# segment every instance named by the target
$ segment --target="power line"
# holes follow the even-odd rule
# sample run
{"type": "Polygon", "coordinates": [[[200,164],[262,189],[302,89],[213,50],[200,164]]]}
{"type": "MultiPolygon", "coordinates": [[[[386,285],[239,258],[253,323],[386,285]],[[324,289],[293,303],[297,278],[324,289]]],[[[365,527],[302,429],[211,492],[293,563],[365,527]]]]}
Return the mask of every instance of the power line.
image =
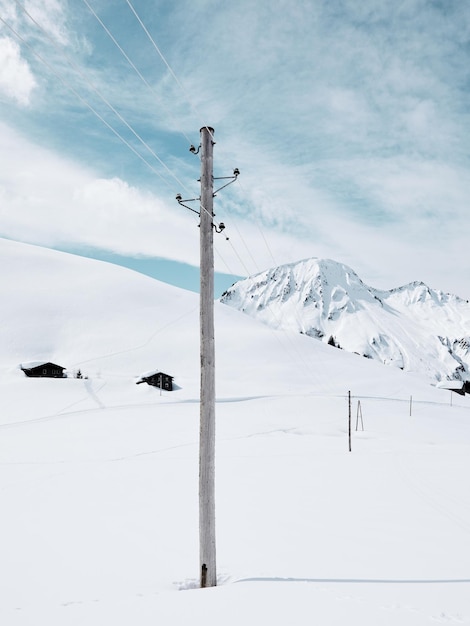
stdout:
{"type": "Polygon", "coordinates": [[[250,273],[248,269],[244,263],[243,260],[234,246],[231,239],[229,239],[229,243],[238,259],[243,267],[248,277],[250,274],[250,273]]]}
{"type": "MultiPolygon", "coordinates": [[[[277,340],[285,352],[295,361],[299,360],[305,367],[305,372],[312,372],[311,364],[307,362],[304,356],[293,342],[288,330],[286,330],[282,338],[274,330],[268,323],[267,325],[275,336],[277,340]],[[284,343],[286,339],[291,349],[289,351],[284,343]]],[[[270,317],[276,323],[277,328],[282,329],[285,318],[285,313],[279,312],[275,312],[271,307],[267,307],[270,317]]],[[[266,247],[274,263],[275,267],[279,265],[275,259],[271,248],[258,221],[254,220],[262,237],[266,247]]],[[[245,241],[237,227],[237,231],[249,255],[256,265],[256,262],[250,248],[245,241]]],[[[230,240],[234,252],[238,258],[248,275],[250,274],[240,255],[233,244],[230,240]]],[[[294,316],[298,324],[299,328],[302,328],[301,321],[296,310],[294,316]]],[[[245,190],[237,178],[237,181],[244,194],[247,195],[245,190]]]]}
{"type": "MultiPolygon", "coordinates": [[[[140,78],[148,88],[155,97],[159,98],[159,96],[152,86],[142,74],[129,57],[104,23],[91,6],[87,0],[82,0],[113,42],[124,57],[140,78]]],[[[184,131],[179,130],[188,143],[191,144],[191,141],[184,131]]]]}
{"type": "MultiPolygon", "coordinates": [[[[65,56],[70,64],[79,74],[85,82],[112,111],[118,118],[142,144],[149,152],[180,185],[185,186],[179,179],[168,167],[163,161],[114,107],[89,80],[80,68],[74,61],[70,59],[69,55],[65,54],[65,56]]],[[[47,32],[34,18],[18,0],[15,0],[15,2],[35,25],[40,29],[56,49],[62,54],[64,53],[57,45],[47,32]]],[[[22,42],[26,43],[24,38],[22,42]]],[[[31,48],[27,43],[26,45],[31,49],[31,48]]],[[[35,53],[39,59],[39,55],[35,53]]],[[[73,92],[77,95],[76,91],[73,92]]]]}
{"type": "MultiPolygon", "coordinates": [[[[282,337],[268,324],[266,324],[286,354],[294,361],[300,360],[304,364],[303,373],[308,375],[312,370],[311,364],[305,358],[294,343],[290,334],[291,331],[284,330],[282,337]],[[289,345],[290,351],[286,344],[286,340],[289,345]]],[[[233,251],[244,268],[248,277],[250,273],[237,249],[233,244],[232,240],[227,237],[233,251]]],[[[279,316],[270,308],[268,308],[269,314],[276,323],[278,328],[282,328],[282,323],[284,319],[283,315],[279,316]]],[[[254,257],[245,241],[243,240],[244,245],[250,256],[256,265],[254,257]]],[[[265,240],[268,248],[272,256],[272,253],[266,240],[265,240]]],[[[237,228],[238,235],[243,239],[240,233],[237,228]]],[[[228,268],[227,263],[222,259],[226,267],[228,268]]],[[[298,316],[296,315],[297,321],[300,322],[298,316]]],[[[230,272],[235,275],[234,272],[229,269],[230,272]]]]}
{"type": "Polygon", "coordinates": [[[159,177],[169,186],[169,181],[145,159],[127,140],[100,115],[87,100],[83,97],[35,50],[28,43],[17,31],[0,16],[0,21],[11,30],[20,41],[25,44],[41,63],[45,65],[53,75],[60,80],[62,84],[78,98],[107,128],[113,132],[118,139],[122,142],[140,159],[159,177]]]}
{"type": "MultiPolygon", "coordinates": [[[[79,94],[46,60],[29,45],[21,35],[2,18],[0,16],[0,20],[14,33],[16,37],[26,45],[41,62],[81,101],[85,104],[96,117],[108,128],[138,157],[156,174],[167,184],[169,184],[167,179],[163,178],[159,172],[128,142],[90,105],[88,101],[79,94]]],[[[305,363],[303,356],[298,352],[297,348],[293,344],[291,338],[288,336],[289,343],[299,358],[305,363]]],[[[248,274],[250,273],[247,269],[240,255],[230,240],[231,246],[248,274]]],[[[274,333],[281,346],[288,352],[281,339],[278,334],[274,333]]],[[[200,206],[202,211],[210,214],[208,210],[201,203],[200,206]]],[[[217,251],[227,268],[228,266],[219,251],[217,251]]],[[[274,313],[270,310],[270,314],[274,317],[274,313]]],[[[177,177],[173,177],[182,184],[177,177]]],[[[245,246],[248,250],[248,247],[245,242],[245,246]]],[[[233,275],[234,272],[229,269],[233,275]]]]}
{"type": "MultiPolygon", "coordinates": [[[[233,226],[244,247],[254,266],[257,273],[261,271],[258,266],[256,260],[253,255],[242,234],[236,222],[232,216],[231,218],[233,226]]],[[[232,237],[228,238],[233,249],[236,255],[245,271],[248,277],[251,273],[245,264],[243,260],[234,247],[232,241],[232,237]]]]}
{"type": "Polygon", "coordinates": [[[174,79],[183,92],[186,94],[185,90],[178,78],[154,40],[133,6],[129,0],[126,0],[127,3],[134,15],[155,49],[167,68],[174,79]]]}
{"type": "MultiPolygon", "coordinates": [[[[129,7],[151,43],[173,78],[181,90],[190,106],[198,115],[200,118],[200,113],[194,105],[183,85],[175,73],[152,36],[146,27],[144,23],[136,11],[130,0],[126,0],[129,7]]],[[[203,126],[207,131],[214,142],[213,134],[208,126],[203,126]]]]}
{"type": "MultiPolygon", "coordinates": [[[[311,371],[311,367],[306,361],[304,357],[298,350],[287,331],[284,336],[288,341],[293,352],[304,365],[307,371],[311,371]]],[[[275,259],[271,248],[258,221],[254,220],[261,234],[266,247],[276,267],[278,264],[275,259]]],[[[250,273],[240,254],[230,238],[226,237],[236,256],[243,267],[248,277],[250,273]]],[[[249,247],[238,228],[236,227],[237,232],[244,245],[247,252],[256,267],[257,265],[256,261],[249,247]]],[[[278,328],[282,328],[282,323],[285,316],[281,314],[280,319],[272,309],[268,307],[269,313],[277,324],[278,328]]],[[[278,334],[274,333],[277,339],[285,351],[289,353],[278,334]]],[[[219,255],[230,273],[235,274],[229,267],[226,262],[219,253],[219,255]]],[[[301,321],[296,311],[295,316],[300,328],[301,328],[301,321]]],[[[209,211],[201,204],[201,210],[210,215],[209,211]]],[[[236,179],[246,196],[246,192],[241,185],[237,175],[236,179]]],[[[272,332],[275,331],[270,327],[272,332]]],[[[256,270],[260,273],[258,269],[256,270]]]]}
{"type": "MultiPolygon", "coordinates": [[[[266,324],[275,337],[282,349],[294,363],[303,363],[302,373],[307,376],[312,376],[313,369],[312,364],[309,358],[301,352],[291,336],[292,331],[286,330],[281,335],[275,331],[273,327],[268,324],[266,324]]],[[[268,311],[273,321],[277,324],[277,328],[282,330],[283,323],[285,319],[285,313],[277,313],[269,306],[268,311]]],[[[226,237],[239,261],[249,277],[250,273],[237,249],[234,245],[231,238],[226,237]]],[[[280,265],[276,262],[271,248],[258,221],[255,220],[256,223],[275,266],[280,265]]],[[[237,227],[237,231],[252,261],[257,265],[254,256],[237,227]]],[[[296,311],[295,317],[300,329],[301,327],[301,321],[296,311]]],[[[242,186],[239,187],[246,193],[242,186]]],[[[236,182],[240,183],[238,177],[236,182]]],[[[228,264],[224,261],[227,268],[228,264]]],[[[230,272],[235,275],[233,271],[230,272]]]]}
{"type": "MultiPolygon", "coordinates": [[[[256,218],[254,221],[261,235],[264,242],[266,248],[274,264],[275,265],[279,265],[278,264],[274,256],[266,238],[263,230],[260,226],[259,222],[256,218]]],[[[238,184],[240,188],[247,197],[247,192],[241,184],[239,180],[237,180],[238,184]]]]}
{"type": "MultiPolygon", "coordinates": [[[[126,2],[160,58],[179,87],[190,105],[199,115],[199,113],[193,103],[182,83],[170,65],[160,48],[157,44],[134,7],[130,0],[126,0],[126,2]]],[[[262,229],[260,227],[258,222],[256,221],[257,226],[263,239],[263,241],[274,264],[277,265],[276,261],[262,229]]],[[[256,261],[240,232],[235,225],[238,234],[257,270],[259,272],[256,261]]],[[[241,264],[249,276],[250,273],[238,252],[230,240],[230,244],[239,260],[241,264]]],[[[214,142],[215,141],[210,128],[205,127],[214,142]]],[[[206,211],[205,207],[201,205],[201,210],[206,211]]],[[[84,0],[83,1],[88,5],[88,1],[84,0]]],[[[228,267],[226,263],[224,264],[228,267]]]]}
{"type": "MultiPolygon", "coordinates": [[[[146,159],[129,144],[93,107],[50,66],[39,54],[32,50],[35,55],[67,88],[89,108],[98,119],[103,123],[137,156],[155,173],[167,184],[169,184],[167,179],[163,178],[160,173],[151,166],[146,159]]],[[[181,184],[186,189],[185,185],[179,179],[153,151],[148,145],[132,128],[116,110],[101,94],[97,88],[93,86],[78,66],[66,55],[70,63],[77,71],[81,75],[83,79],[103,101],[133,133],[151,153],[165,168],[171,176],[181,184]]],[[[48,34],[42,27],[29,13],[19,1],[15,0],[16,3],[30,19],[46,36],[57,50],[57,46],[48,34]]],[[[182,87],[180,82],[158,48],[133,8],[128,1],[129,5],[177,82],[182,87]]],[[[83,0],[86,5],[91,11],[131,64],[141,77],[146,82],[127,56],[92,9],[87,1],[83,0]]],[[[229,239],[232,249],[248,275],[250,273],[238,251],[229,239]]],[[[28,48],[32,49],[30,45],[4,20],[0,18],[5,25],[12,30],[15,34],[28,48]]],[[[237,229],[239,235],[249,255],[256,266],[256,262],[249,248],[239,230],[237,229]]],[[[217,251],[228,270],[233,274],[235,274],[229,267],[219,250],[217,251]]],[[[272,253],[262,232],[264,241],[272,256],[272,253]]],[[[201,203],[200,207],[202,211],[209,212],[201,203]]]]}
{"type": "MultiPolygon", "coordinates": [[[[15,35],[39,60],[73,94],[125,145],[157,175],[169,186],[168,179],[162,176],[114,127],[109,124],[97,110],[55,69],[9,24],[2,17],[1,20],[15,35]]],[[[69,56],[65,55],[70,66],[74,68],[85,82],[139,140],[166,170],[183,188],[187,189],[180,179],[173,173],[123,117],[89,80],[81,69],[69,56]]],[[[19,0],[14,0],[17,5],[37,28],[41,31],[54,47],[63,55],[63,50],[58,47],[56,43],[47,32],[27,10],[19,0]]],[[[82,0],[118,47],[133,68],[149,87],[148,83],[123,50],[86,0],[82,0]]],[[[230,245],[247,273],[250,273],[243,260],[231,241],[230,245]]],[[[230,273],[235,274],[217,248],[218,255],[230,273]]],[[[200,210],[208,213],[207,209],[200,202],[200,210]]],[[[176,76],[172,70],[172,75],[176,76]]],[[[212,132],[208,132],[213,137],[212,132]]],[[[245,242],[245,247],[249,250],[245,242]]],[[[253,261],[253,256],[249,253],[253,261]]]]}
{"type": "MultiPolygon", "coordinates": [[[[118,117],[141,142],[179,184],[187,191],[187,187],[179,179],[127,122],[120,114],[88,79],[77,65],[66,55],[70,65],[76,69],[76,70],[85,81],[102,100],[118,117]]],[[[151,86],[122,48],[106,26],[86,0],[82,0],[115,44],[131,66],[155,96],[157,95],[151,86]]],[[[181,89],[185,90],[148,31],[132,5],[128,2],[129,6],[136,17],[162,59],[181,89]]],[[[15,0],[16,3],[46,36],[57,49],[57,46],[53,40],[48,34],[28,12],[19,0],[15,0]]],[[[184,132],[180,131],[188,142],[191,144],[191,140],[184,132]]],[[[205,126],[211,137],[213,140],[213,135],[208,127],[205,126]]],[[[201,210],[206,211],[208,210],[201,204],[201,210]]]]}

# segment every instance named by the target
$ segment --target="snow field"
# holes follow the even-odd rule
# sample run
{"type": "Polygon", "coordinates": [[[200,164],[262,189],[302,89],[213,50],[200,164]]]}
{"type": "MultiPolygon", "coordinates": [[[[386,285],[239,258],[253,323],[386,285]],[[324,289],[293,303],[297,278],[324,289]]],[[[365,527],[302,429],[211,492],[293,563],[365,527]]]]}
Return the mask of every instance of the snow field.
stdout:
{"type": "MultiPolygon", "coordinates": [[[[197,297],[104,263],[92,265],[97,298],[89,293],[86,307],[68,306],[61,285],[71,275],[58,273],[52,287],[44,278],[64,256],[8,243],[7,249],[29,260],[1,280],[10,303],[4,310],[0,370],[0,491],[2,498],[0,545],[0,623],[10,626],[91,626],[165,623],[171,626],[257,624],[400,626],[470,623],[470,501],[468,483],[470,472],[470,399],[432,387],[427,380],[336,349],[303,336],[273,330],[223,305],[216,305],[217,387],[216,510],[219,587],[198,590],[198,439],[199,435],[197,297]],[[45,357],[83,370],[89,379],[27,379],[17,367],[19,362],[45,357]],[[135,383],[135,376],[155,366],[169,371],[179,388],[170,393],[135,383]],[[44,285],[27,307],[24,290],[17,310],[13,305],[16,285],[23,284],[34,266],[34,285],[44,285]],[[348,390],[352,393],[352,452],[348,451],[348,390]],[[362,408],[364,431],[355,429],[358,400],[362,408]],[[107,304],[124,302],[117,316],[107,304]],[[45,318],[45,333],[36,320],[45,318]],[[120,332],[102,332],[115,326],[120,332]]],[[[82,259],[64,259],[80,286],[82,259]]]]}

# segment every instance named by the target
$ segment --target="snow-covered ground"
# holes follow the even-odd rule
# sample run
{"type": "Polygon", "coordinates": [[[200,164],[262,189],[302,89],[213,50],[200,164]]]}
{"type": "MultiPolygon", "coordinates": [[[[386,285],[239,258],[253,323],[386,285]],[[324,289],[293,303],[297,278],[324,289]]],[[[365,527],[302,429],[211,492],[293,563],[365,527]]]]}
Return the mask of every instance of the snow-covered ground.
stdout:
{"type": "Polygon", "coordinates": [[[198,490],[199,373],[198,296],[121,268],[0,239],[2,309],[0,332],[0,491],[2,500],[0,532],[0,623],[8,626],[203,625],[401,625],[470,624],[470,398],[432,387],[427,380],[339,350],[296,333],[276,331],[222,304],[216,303],[217,391],[217,555],[219,586],[198,590],[198,490]],[[84,374],[86,379],[30,379],[17,368],[21,362],[48,360],[84,374]],[[157,368],[175,377],[176,391],[167,392],[135,383],[140,373],[157,368]],[[352,395],[352,452],[348,448],[348,390],[352,395]]]}

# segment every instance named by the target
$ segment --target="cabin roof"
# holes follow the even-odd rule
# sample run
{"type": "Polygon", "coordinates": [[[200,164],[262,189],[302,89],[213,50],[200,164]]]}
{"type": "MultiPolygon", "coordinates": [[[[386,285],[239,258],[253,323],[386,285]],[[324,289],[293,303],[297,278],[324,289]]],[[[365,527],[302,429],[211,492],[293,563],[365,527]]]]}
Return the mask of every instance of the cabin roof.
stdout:
{"type": "Polygon", "coordinates": [[[157,369],[143,373],[138,377],[141,379],[149,378],[153,376],[160,375],[168,377],[173,379],[174,377],[161,371],[157,369]]]}
{"type": "Polygon", "coordinates": [[[28,370],[33,369],[47,365],[50,365],[56,368],[65,369],[67,369],[65,367],[61,366],[49,361],[43,361],[34,361],[22,363],[20,364],[20,368],[23,370],[27,369],[28,370]]]}

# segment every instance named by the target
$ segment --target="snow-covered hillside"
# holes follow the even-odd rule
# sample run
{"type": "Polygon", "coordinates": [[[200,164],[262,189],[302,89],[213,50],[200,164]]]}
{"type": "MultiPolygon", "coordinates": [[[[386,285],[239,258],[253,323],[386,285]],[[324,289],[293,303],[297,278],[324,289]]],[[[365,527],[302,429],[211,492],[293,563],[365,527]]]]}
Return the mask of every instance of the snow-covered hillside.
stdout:
{"type": "Polygon", "coordinates": [[[470,398],[436,388],[423,378],[340,350],[296,332],[277,330],[216,302],[216,507],[218,587],[198,590],[199,297],[116,266],[0,239],[0,297],[0,489],[2,504],[0,543],[0,624],[11,626],[115,626],[167,624],[171,626],[308,625],[429,626],[441,623],[470,624],[470,504],[467,481],[470,471],[470,398]],[[53,361],[73,372],[78,368],[89,378],[28,379],[18,365],[35,360],[53,361]],[[135,382],[141,374],[156,367],[174,376],[175,390],[169,393],[135,382]],[[348,390],[352,392],[352,452],[348,446],[348,390]]]}
{"type": "MultiPolygon", "coordinates": [[[[0,239],[0,261],[7,270],[0,277],[0,291],[2,295],[2,323],[0,329],[0,367],[21,380],[25,377],[18,367],[23,363],[42,360],[51,361],[65,367],[71,376],[78,369],[92,381],[107,376],[141,397],[143,387],[134,385],[140,374],[157,368],[175,377],[178,398],[197,398],[199,394],[199,298],[197,294],[177,288],[115,265],[29,245],[0,239]]],[[[358,363],[365,381],[382,377],[383,372],[352,355],[339,355],[327,345],[313,343],[306,337],[293,337],[291,333],[276,331],[216,302],[217,391],[220,396],[272,393],[327,385],[339,393],[345,393],[349,383],[341,371],[350,369],[350,362],[358,363]],[[315,366],[319,358],[323,364],[321,370],[315,366]],[[270,356],[275,345],[275,357],[270,356]]],[[[403,377],[397,376],[398,387],[403,377]]],[[[425,382],[416,383],[427,388],[425,382]]]]}
{"type": "Polygon", "coordinates": [[[290,330],[302,333],[354,353],[406,370],[420,373],[435,381],[455,379],[470,380],[470,303],[456,296],[431,289],[421,282],[416,282],[388,291],[379,290],[366,286],[352,269],[333,260],[312,258],[265,271],[235,284],[221,298],[221,302],[244,312],[274,328],[290,330]]]}

